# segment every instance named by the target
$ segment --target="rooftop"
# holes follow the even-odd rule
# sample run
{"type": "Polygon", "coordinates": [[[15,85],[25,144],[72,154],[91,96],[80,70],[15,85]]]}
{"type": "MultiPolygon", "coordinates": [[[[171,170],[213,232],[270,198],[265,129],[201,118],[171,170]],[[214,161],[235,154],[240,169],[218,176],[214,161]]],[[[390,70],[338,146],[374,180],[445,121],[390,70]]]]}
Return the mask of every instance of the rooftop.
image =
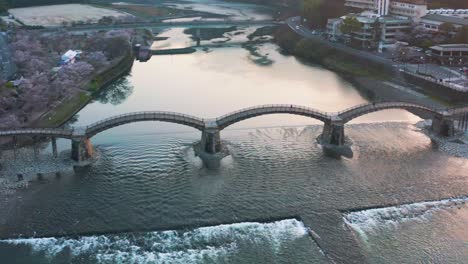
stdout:
{"type": "Polygon", "coordinates": [[[445,22],[453,24],[468,26],[468,19],[465,19],[457,17],[448,16],[436,14],[429,14],[424,16],[423,15],[422,19],[432,20],[441,22],[445,22]]]}
{"type": "Polygon", "coordinates": [[[431,49],[441,51],[459,51],[468,52],[468,44],[446,44],[442,45],[439,45],[430,47],[431,49]]]}

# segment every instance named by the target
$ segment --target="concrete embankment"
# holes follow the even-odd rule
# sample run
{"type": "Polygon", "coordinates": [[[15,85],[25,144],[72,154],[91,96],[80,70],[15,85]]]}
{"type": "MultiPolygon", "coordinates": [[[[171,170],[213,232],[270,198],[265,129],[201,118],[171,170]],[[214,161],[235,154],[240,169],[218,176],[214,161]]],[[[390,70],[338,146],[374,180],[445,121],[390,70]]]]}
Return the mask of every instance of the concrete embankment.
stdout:
{"type": "Polygon", "coordinates": [[[448,100],[452,100],[456,102],[468,102],[468,92],[464,92],[449,88],[441,84],[422,78],[420,78],[411,74],[404,73],[404,79],[410,83],[421,86],[430,93],[438,97],[444,98],[448,100]]]}

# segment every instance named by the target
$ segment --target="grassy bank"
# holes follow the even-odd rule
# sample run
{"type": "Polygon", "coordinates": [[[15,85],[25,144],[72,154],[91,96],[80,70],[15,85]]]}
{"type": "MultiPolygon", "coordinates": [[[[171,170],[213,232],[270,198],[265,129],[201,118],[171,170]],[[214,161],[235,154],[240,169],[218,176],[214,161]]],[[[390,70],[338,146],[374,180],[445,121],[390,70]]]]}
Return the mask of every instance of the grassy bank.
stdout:
{"type": "Polygon", "coordinates": [[[374,63],[364,59],[344,52],[327,45],[320,40],[310,39],[306,39],[299,36],[287,26],[282,26],[274,34],[276,43],[284,49],[288,53],[296,56],[309,62],[320,64],[326,68],[344,75],[382,79],[386,79],[391,78],[391,71],[386,67],[380,64],[374,63]]]}
{"type": "Polygon", "coordinates": [[[371,101],[405,101],[438,107],[445,107],[452,104],[457,101],[453,96],[447,97],[442,97],[438,94],[432,93],[426,89],[417,89],[416,94],[411,92],[405,92],[405,88],[409,90],[408,86],[415,87],[392,66],[376,62],[342,50],[337,49],[320,39],[306,39],[297,34],[287,26],[282,26],[273,34],[275,41],[282,49],[286,53],[294,56],[306,62],[320,65],[325,68],[337,73],[347,81],[353,84],[361,95],[365,98],[371,101]],[[404,87],[400,89],[396,89],[394,85],[404,87]]]}
{"type": "Polygon", "coordinates": [[[134,58],[130,49],[126,54],[112,63],[110,67],[95,74],[92,79],[85,83],[86,91],[83,91],[76,95],[63,101],[56,107],[50,110],[44,114],[34,123],[34,127],[57,127],[62,125],[70,119],[93,99],[93,95],[129,71],[133,64],[134,58]]]}

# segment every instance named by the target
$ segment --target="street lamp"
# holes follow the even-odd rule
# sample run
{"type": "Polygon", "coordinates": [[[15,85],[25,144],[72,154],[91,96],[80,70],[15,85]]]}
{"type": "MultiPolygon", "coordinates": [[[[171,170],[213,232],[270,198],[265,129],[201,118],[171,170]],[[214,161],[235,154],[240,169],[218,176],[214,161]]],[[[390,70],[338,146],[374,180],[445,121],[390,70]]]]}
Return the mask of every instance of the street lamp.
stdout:
{"type": "Polygon", "coordinates": [[[423,63],[424,63],[424,56],[421,56],[420,59],[420,63],[419,61],[418,66],[417,72],[419,75],[420,71],[420,64],[423,63]]]}
{"type": "Polygon", "coordinates": [[[403,63],[404,71],[406,71],[406,59],[405,55],[406,55],[405,51],[402,52],[402,57],[403,63]]]}
{"type": "MultiPolygon", "coordinates": [[[[452,63],[454,58],[453,57],[449,57],[449,61],[450,67],[452,67],[452,63]]],[[[450,70],[449,75],[449,82],[451,82],[452,73],[450,70]]]]}

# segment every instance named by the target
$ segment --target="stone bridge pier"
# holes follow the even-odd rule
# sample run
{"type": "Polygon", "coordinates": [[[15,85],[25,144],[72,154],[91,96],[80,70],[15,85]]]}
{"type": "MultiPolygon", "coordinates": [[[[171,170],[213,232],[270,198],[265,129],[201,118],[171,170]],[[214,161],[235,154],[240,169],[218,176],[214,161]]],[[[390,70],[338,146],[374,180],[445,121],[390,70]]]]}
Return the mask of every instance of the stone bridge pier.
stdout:
{"type": "Polygon", "coordinates": [[[216,120],[209,120],[205,121],[205,127],[202,132],[201,145],[202,150],[207,153],[211,154],[215,154],[221,151],[222,148],[221,143],[220,133],[220,129],[217,124],[216,120]]]}
{"type": "Polygon", "coordinates": [[[93,148],[90,139],[87,137],[85,129],[75,129],[73,132],[71,142],[72,140],[71,157],[72,159],[78,162],[83,162],[89,159],[93,156],[93,148]]]}
{"type": "Polygon", "coordinates": [[[321,140],[323,144],[328,144],[333,145],[340,146],[344,145],[345,141],[344,126],[345,125],[343,120],[337,116],[333,116],[331,120],[332,121],[326,121],[324,124],[323,131],[321,136],[321,140]]]}
{"type": "Polygon", "coordinates": [[[432,124],[431,128],[432,132],[439,136],[444,137],[450,137],[455,135],[455,124],[454,120],[447,114],[445,113],[441,115],[437,115],[432,118],[432,124]]]}

